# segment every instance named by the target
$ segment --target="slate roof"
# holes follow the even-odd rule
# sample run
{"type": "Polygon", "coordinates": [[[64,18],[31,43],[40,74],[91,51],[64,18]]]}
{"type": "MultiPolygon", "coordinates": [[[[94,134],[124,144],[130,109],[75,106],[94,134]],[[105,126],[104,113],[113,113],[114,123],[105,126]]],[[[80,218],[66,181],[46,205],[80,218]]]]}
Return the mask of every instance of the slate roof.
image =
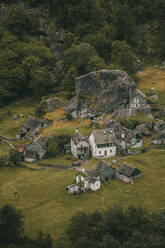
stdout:
{"type": "Polygon", "coordinates": [[[36,158],[37,156],[37,152],[33,150],[26,150],[24,156],[24,158],[36,158]]]}
{"type": "Polygon", "coordinates": [[[84,136],[78,132],[79,133],[76,133],[73,137],[72,135],[72,140],[76,146],[78,143],[83,141],[88,142],[88,137],[86,136],[84,136]]]}
{"type": "Polygon", "coordinates": [[[115,169],[113,168],[112,167],[107,165],[105,162],[102,161],[93,168],[89,170],[88,170],[85,172],[89,179],[90,178],[95,178],[100,176],[103,171],[107,168],[111,168],[113,170],[115,169]]]}
{"type": "Polygon", "coordinates": [[[129,142],[135,137],[136,133],[133,131],[129,129],[122,127],[122,134],[123,132],[125,136],[125,140],[128,142],[129,142]]]}
{"type": "Polygon", "coordinates": [[[128,177],[130,177],[136,168],[136,167],[129,165],[125,163],[124,164],[120,166],[120,168],[119,173],[128,177]]]}
{"type": "Polygon", "coordinates": [[[24,125],[24,127],[30,129],[34,129],[38,127],[41,123],[41,121],[34,117],[30,116],[24,125]]]}
{"type": "Polygon", "coordinates": [[[34,141],[36,145],[40,147],[41,148],[45,146],[47,142],[47,141],[43,136],[39,135],[34,141]]]}
{"type": "Polygon", "coordinates": [[[136,131],[138,131],[145,135],[150,135],[153,133],[144,125],[146,124],[141,124],[136,127],[136,131]]]}
{"type": "Polygon", "coordinates": [[[144,98],[146,99],[146,95],[141,91],[139,89],[135,89],[135,90],[132,95],[132,97],[137,97],[135,96],[139,95],[144,98]]]}
{"type": "Polygon", "coordinates": [[[95,144],[99,145],[100,144],[115,143],[116,140],[113,132],[111,129],[102,129],[98,130],[95,130],[92,132],[94,137],[94,140],[95,144]]]}

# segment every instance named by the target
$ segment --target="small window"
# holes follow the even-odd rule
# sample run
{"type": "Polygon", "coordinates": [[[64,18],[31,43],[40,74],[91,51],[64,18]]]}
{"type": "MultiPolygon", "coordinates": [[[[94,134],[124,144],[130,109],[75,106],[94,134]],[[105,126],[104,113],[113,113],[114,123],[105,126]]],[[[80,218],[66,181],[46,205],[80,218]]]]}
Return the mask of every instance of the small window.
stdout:
{"type": "Polygon", "coordinates": [[[112,150],[110,150],[110,153],[112,153],[112,150]]]}
{"type": "Polygon", "coordinates": [[[99,151],[99,154],[101,154],[101,151],[99,151]]]}
{"type": "Polygon", "coordinates": [[[138,102],[140,100],[138,98],[134,98],[134,102],[138,102]]]}

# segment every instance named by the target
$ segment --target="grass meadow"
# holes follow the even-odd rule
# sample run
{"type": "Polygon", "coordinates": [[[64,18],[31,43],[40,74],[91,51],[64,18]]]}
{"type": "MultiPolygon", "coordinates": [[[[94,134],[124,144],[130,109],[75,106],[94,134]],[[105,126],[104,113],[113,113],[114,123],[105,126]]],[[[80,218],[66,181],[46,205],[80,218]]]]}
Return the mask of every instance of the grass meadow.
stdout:
{"type": "MultiPolygon", "coordinates": [[[[26,163],[22,164],[30,168],[0,168],[0,207],[7,203],[11,204],[18,209],[22,210],[24,217],[26,233],[32,237],[36,236],[39,230],[50,234],[55,241],[64,231],[71,217],[78,211],[82,211],[91,212],[97,209],[102,210],[113,207],[115,205],[119,205],[126,208],[130,205],[146,207],[151,211],[159,211],[165,209],[165,148],[152,146],[149,150],[142,154],[125,158],[120,163],[126,161],[132,165],[136,166],[142,171],[142,176],[136,179],[133,184],[128,184],[121,181],[115,180],[108,182],[102,184],[101,190],[94,192],[89,192],[79,195],[71,195],[66,192],[66,187],[75,181],[75,172],[73,168],[67,170],[51,168],[45,168],[36,164],[28,164],[26,163]]],[[[7,117],[1,118],[0,123],[0,134],[15,138],[15,136],[29,115],[34,115],[35,102],[28,100],[10,105],[7,107],[0,109],[0,116],[4,117],[10,110],[11,114],[7,117]],[[11,118],[15,114],[23,114],[23,117],[16,119],[11,118]]],[[[88,135],[92,129],[90,120],[63,120],[66,114],[64,108],[60,109],[52,113],[47,114],[46,117],[53,120],[53,125],[45,128],[41,130],[41,134],[45,136],[49,136],[53,134],[67,134],[72,135],[76,127],[84,134],[88,135]]],[[[148,89],[154,87],[162,97],[160,101],[165,103],[165,76],[165,71],[157,69],[148,69],[140,74],[140,80],[139,85],[140,89],[148,89]],[[156,81],[156,84],[152,85],[151,81],[156,81]]],[[[46,163],[62,165],[70,165],[74,160],[72,156],[66,155],[40,161],[46,163]]],[[[0,156],[8,154],[9,146],[0,143],[0,156]]],[[[99,162],[95,159],[91,159],[89,163],[82,165],[86,168],[91,168],[99,162]]],[[[150,140],[146,139],[143,144],[147,145],[150,140]]],[[[117,169],[120,168],[116,165],[112,165],[117,169]]],[[[107,159],[107,162],[111,162],[112,159],[107,159]]]]}

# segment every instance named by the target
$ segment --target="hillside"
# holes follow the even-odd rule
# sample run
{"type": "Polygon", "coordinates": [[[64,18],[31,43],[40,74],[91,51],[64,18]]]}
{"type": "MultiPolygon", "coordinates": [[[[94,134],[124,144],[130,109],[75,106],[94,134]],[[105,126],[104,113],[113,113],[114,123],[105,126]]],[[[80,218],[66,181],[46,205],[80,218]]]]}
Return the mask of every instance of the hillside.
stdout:
{"type": "MultiPolygon", "coordinates": [[[[7,203],[23,212],[25,232],[29,237],[36,238],[39,231],[50,234],[55,244],[64,233],[71,219],[78,211],[91,213],[96,210],[103,211],[115,206],[120,206],[126,209],[131,205],[143,207],[154,213],[165,211],[165,140],[156,145],[151,142],[165,131],[165,49],[164,41],[165,33],[164,22],[165,0],[124,0],[70,0],[1,0],[0,5],[0,200],[0,209],[7,203]],[[75,183],[76,175],[74,165],[79,160],[66,150],[76,129],[81,135],[89,136],[93,130],[108,129],[113,132],[110,125],[111,119],[119,123],[123,129],[138,136],[138,140],[142,140],[143,146],[134,148],[130,143],[126,143],[126,149],[116,153],[115,157],[107,159],[104,151],[103,160],[114,167],[117,172],[121,165],[126,162],[140,170],[143,176],[135,179],[132,184],[117,180],[107,181],[101,184],[101,189],[97,191],[88,191],[81,194],[69,194],[66,190],[67,186],[75,183]],[[46,144],[40,149],[44,152],[41,157],[35,154],[36,158],[31,163],[25,162],[24,152],[28,146],[34,146],[37,138],[41,135],[46,144]],[[40,124],[31,131],[26,125],[30,117],[40,124]],[[50,100],[59,102],[50,113],[46,104],[50,100]],[[131,99],[137,99],[136,94],[140,94],[141,106],[134,102],[135,108],[131,104],[131,99]],[[148,130],[148,134],[139,134],[137,130],[138,125],[148,130]],[[36,133],[32,136],[27,134],[32,131],[36,133]]],[[[92,151],[88,159],[82,162],[82,166],[86,169],[92,169],[100,160],[92,157],[92,151]]],[[[117,140],[115,144],[118,149],[121,140],[117,140]]],[[[12,248],[20,248],[16,245],[11,244],[12,248]]]]}
{"type": "MultiPolygon", "coordinates": [[[[124,183],[120,181],[106,182],[98,192],[91,192],[80,195],[69,195],[66,191],[66,187],[72,183],[75,179],[75,174],[74,169],[70,169],[66,170],[53,168],[45,168],[36,164],[28,164],[24,163],[25,168],[1,168],[0,178],[1,184],[0,196],[1,200],[0,207],[8,203],[23,211],[25,218],[25,227],[26,233],[34,237],[40,229],[45,233],[50,233],[55,240],[63,233],[71,217],[79,210],[90,212],[94,211],[95,209],[104,210],[111,206],[119,205],[125,208],[131,205],[142,206],[156,212],[164,209],[165,200],[164,195],[165,185],[164,181],[165,169],[164,165],[165,155],[163,147],[149,146],[147,151],[143,154],[124,158],[123,161],[127,161],[138,168],[142,171],[142,177],[138,178],[133,185],[124,183]]],[[[1,134],[14,137],[29,114],[34,114],[34,103],[29,101],[25,102],[20,102],[1,109],[1,120],[0,124],[1,134]],[[24,117],[16,119],[11,118],[15,114],[20,114],[23,113],[24,117]],[[10,110],[10,117],[5,116],[10,110]]],[[[91,129],[89,120],[82,120],[80,119],[68,121],[59,120],[65,116],[65,112],[62,108],[54,112],[46,114],[47,118],[54,119],[53,125],[45,128],[40,132],[44,135],[53,134],[51,133],[73,134],[75,127],[79,126],[81,131],[85,134],[89,134],[91,129]]],[[[147,69],[139,73],[140,77],[139,87],[142,89],[148,89],[153,85],[149,82],[155,81],[157,82],[154,86],[155,90],[162,96],[165,92],[165,88],[162,83],[165,75],[164,71],[154,67],[154,73],[152,69],[147,69]]],[[[68,165],[73,161],[70,155],[56,157],[51,159],[42,159],[41,163],[68,165]]],[[[1,155],[5,155],[9,149],[7,145],[1,144],[1,155]]],[[[92,159],[89,164],[84,164],[85,168],[90,168],[97,163],[97,159],[92,159]]],[[[151,139],[145,138],[144,142],[146,146],[151,139]]],[[[14,143],[17,146],[19,142],[14,143]]],[[[113,159],[107,159],[108,162],[113,159]]],[[[162,100],[161,104],[165,104],[162,100]]]]}

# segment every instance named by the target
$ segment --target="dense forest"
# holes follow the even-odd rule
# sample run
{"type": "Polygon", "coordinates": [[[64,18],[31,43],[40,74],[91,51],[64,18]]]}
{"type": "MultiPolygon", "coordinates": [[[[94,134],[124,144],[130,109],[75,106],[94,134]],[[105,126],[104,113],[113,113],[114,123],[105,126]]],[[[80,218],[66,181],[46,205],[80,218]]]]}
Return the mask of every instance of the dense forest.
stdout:
{"type": "Polygon", "coordinates": [[[0,19],[0,106],[21,98],[30,97],[39,99],[44,95],[54,92],[58,92],[64,89],[68,91],[68,98],[73,95],[75,85],[74,80],[77,76],[87,73],[93,70],[103,69],[123,69],[136,79],[135,75],[138,69],[137,63],[140,59],[144,65],[155,62],[163,62],[165,55],[165,45],[164,41],[165,33],[164,20],[165,4],[164,0],[142,0],[138,1],[132,0],[68,0],[44,0],[40,1],[36,0],[1,0],[0,19]]]}
{"type": "Polygon", "coordinates": [[[78,76],[91,71],[101,69],[122,69],[126,71],[135,79],[138,68],[138,61],[141,61],[143,65],[155,63],[163,62],[165,57],[165,42],[164,44],[165,31],[164,20],[165,4],[164,0],[73,0],[1,0],[0,11],[0,106],[22,98],[30,97],[38,99],[47,94],[54,93],[64,90],[68,92],[68,98],[73,97],[75,85],[74,79],[78,76]]]}
{"type": "Polygon", "coordinates": [[[135,207],[129,207],[126,211],[119,207],[115,207],[102,212],[95,212],[91,214],[87,214],[84,212],[78,212],[71,220],[65,232],[59,239],[57,243],[53,244],[51,237],[48,235],[44,235],[40,232],[35,240],[27,237],[24,232],[24,226],[22,213],[9,205],[6,205],[0,209],[0,247],[5,248],[54,248],[52,247],[61,248],[102,248],[165,248],[165,239],[164,235],[165,231],[165,212],[163,211],[157,214],[153,214],[143,208],[135,207]]]}

